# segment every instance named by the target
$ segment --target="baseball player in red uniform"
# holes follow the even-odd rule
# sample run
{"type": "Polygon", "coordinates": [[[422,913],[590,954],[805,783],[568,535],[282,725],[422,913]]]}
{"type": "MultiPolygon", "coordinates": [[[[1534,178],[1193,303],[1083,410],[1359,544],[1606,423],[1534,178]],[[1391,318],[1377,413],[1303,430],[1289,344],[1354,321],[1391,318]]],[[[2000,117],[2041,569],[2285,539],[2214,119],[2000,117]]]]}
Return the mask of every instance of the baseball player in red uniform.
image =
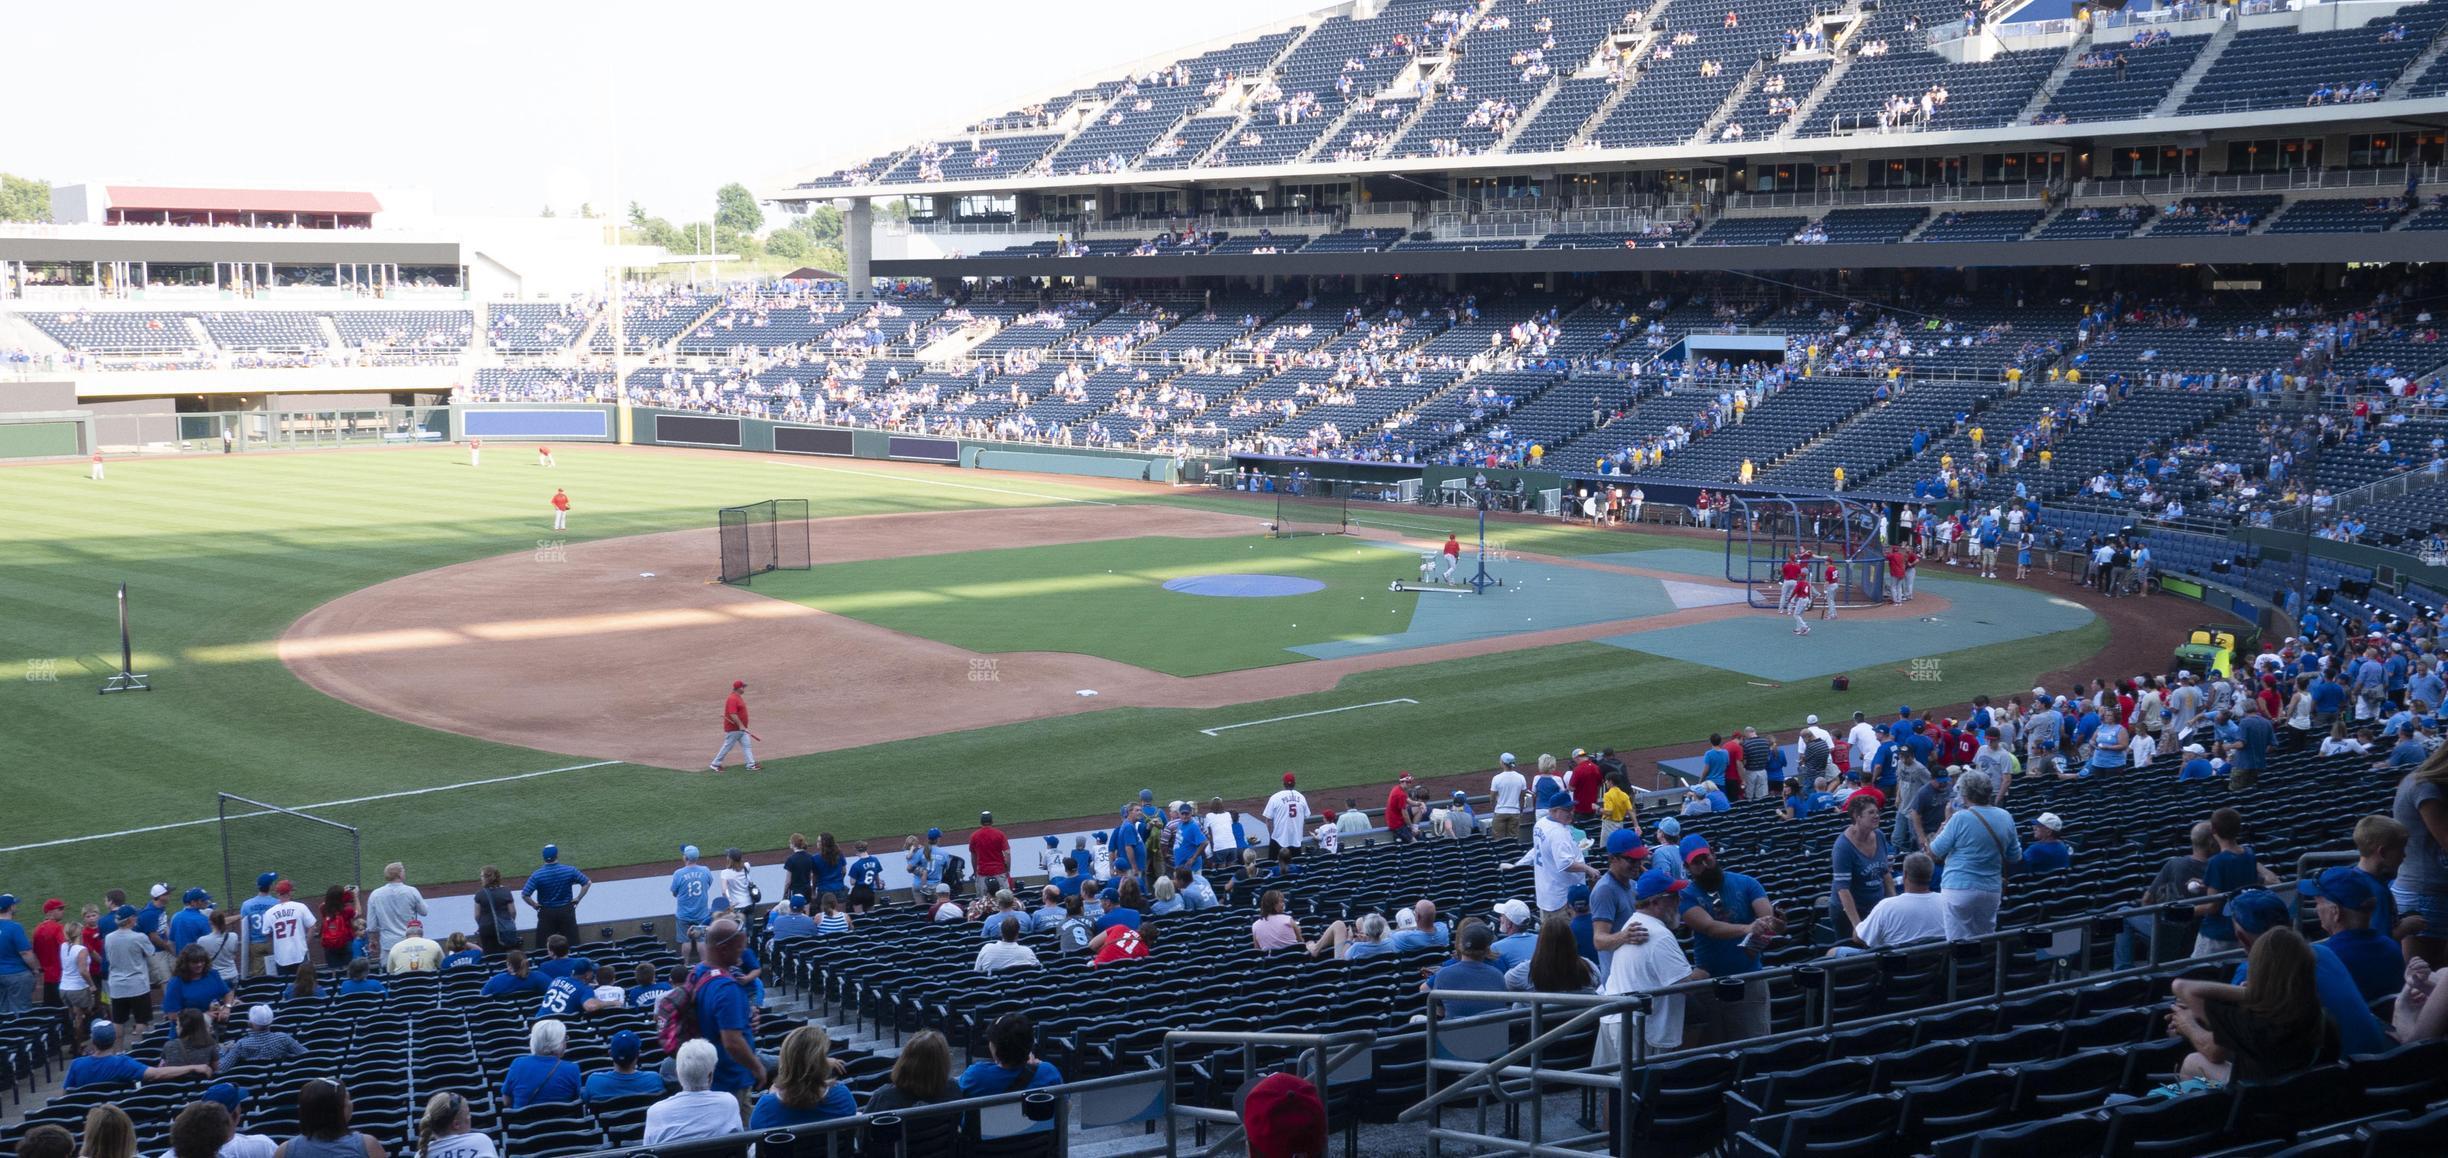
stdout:
{"type": "Polygon", "coordinates": [[[469,442],[470,456],[470,463],[471,467],[480,466],[482,443],[480,438],[471,438],[469,442]]]}
{"type": "Polygon", "coordinates": [[[1798,585],[1804,577],[1804,567],[1801,553],[1797,551],[1789,556],[1781,565],[1778,610],[1783,613],[1790,609],[1796,596],[1798,585]]]}
{"type": "Polygon", "coordinates": [[[1841,574],[1838,563],[1833,557],[1824,563],[1818,597],[1821,603],[1823,620],[1833,620],[1836,616],[1836,592],[1838,588],[1841,574]]]}
{"type": "Polygon", "coordinates": [[[1793,584],[1794,593],[1789,609],[1795,624],[1794,635],[1805,636],[1812,632],[1805,617],[1812,603],[1812,593],[1809,578],[1805,574],[1795,580],[1793,584]]]}
{"type": "Polygon", "coordinates": [[[554,466],[554,461],[549,447],[540,445],[537,449],[539,466],[549,468],[554,466]]]}
{"type": "Polygon", "coordinates": [[[1455,535],[1450,532],[1448,538],[1441,550],[1444,557],[1444,565],[1443,583],[1453,584],[1461,548],[1455,535]]]}
{"type": "Polygon", "coordinates": [[[550,502],[555,511],[553,527],[556,531],[565,530],[570,505],[570,501],[563,489],[557,488],[550,502]]]}
{"type": "Polygon", "coordinates": [[[91,454],[90,463],[90,479],[94,481],[104,481],[105,477],[104,456],[98,449],[91,454]]]}
{"type": "Polygon", "coordinates": [[[749,715],[744,699],[745,681],[735,680],[723,706],[722,722],[725,738],[716,755],[709,764],[709,771],[718,772],[723,771],[723,762],[735,746],[741,750],[746,761],[746,770],[757,771],[762,769],[754,757],[752,742],[758,738],[749,729],[749,715]]]}

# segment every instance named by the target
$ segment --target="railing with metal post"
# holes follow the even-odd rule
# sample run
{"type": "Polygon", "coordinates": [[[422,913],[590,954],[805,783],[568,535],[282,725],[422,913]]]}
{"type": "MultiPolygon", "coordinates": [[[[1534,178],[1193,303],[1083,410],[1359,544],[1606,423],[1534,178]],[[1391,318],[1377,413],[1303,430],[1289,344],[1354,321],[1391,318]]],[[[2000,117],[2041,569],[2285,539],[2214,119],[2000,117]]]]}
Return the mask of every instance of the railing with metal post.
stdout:
{"type": "Polygon", "coordinates": [[[1215,1045],[1238,1046],[1242,1052],[1244,1074],[1256,1075],[1256,1051],[1263,1047],[1289,1048],[1306,1056],[1308,1075],[1324,1105],[1332,1072],[1376,1044],[1377,1034],[1364,1029],[1322,1034],[1250,1032],[1172,1031],[1163,1037],[1161,1054],[1165,1087],[1165,1127],[1162,1154],[1202,1158],[1237,1143],[1241,1136],[1239,1116],[1232,1110],[1182,1104],[1175,1086],[1177,1048],[1186,1045],[1215,1045]],[[1180,1122],[1186,1118],[1202,1126],[1215,1122],[1229,1127],[1219,1136],[1184,1150],[1179,1137],[1180,1122]]]}

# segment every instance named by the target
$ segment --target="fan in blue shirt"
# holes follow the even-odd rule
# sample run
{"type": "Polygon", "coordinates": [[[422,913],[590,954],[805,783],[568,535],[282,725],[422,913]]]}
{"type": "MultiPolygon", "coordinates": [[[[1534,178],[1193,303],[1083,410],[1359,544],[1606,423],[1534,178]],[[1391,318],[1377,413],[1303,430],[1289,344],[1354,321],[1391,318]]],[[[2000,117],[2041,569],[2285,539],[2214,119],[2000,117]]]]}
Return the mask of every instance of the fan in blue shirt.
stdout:
{"type": "Polygon", "coordinates": [[[684,937],[690,928],[706,924],[711,918],[710,895],[713,885],[713,873],[700,863],[700,850],[694,845],[687,845],[680,851],[685,864],[672,874],[669,889],[675,900],[675,924],[684,937]]]}
{"type": "Polygon", "coordinates": [[[988,1060],[975,1061],[959,1075],[956,1083],[963,1098],[977,1098],[1023,1089],[1037,1089],[1061,1084],[1062,1077],[1052,1064],[1037,1060],[1034,1054],[1034,1028],[1028,1018],[1017,1012],[999,1017],[988,1030],[988,1060]]]}
{"type": "Polygon", "coordinates": [[[1114,872],[1118,875],[1128,869],[1136,869],[1144,878],[1149,868],[1147,849],[1142,837],[1138,803],[1124,805],[1120,811],[1121,821],[1111,832],[1109,841],[1114,872]]]}
{"type": "Polygon", "coordinates": [[[1177,868],[1196,868],[1201,862],[1203,849],[1209,840],[1205,825],[1196,818],[1194,806],[1185,802],[1178,811],[1182,822],[1177,826],[1172,851],[1172,865],[1177,868]]]}
{"type": "Polygon", "coordinates": [[[2305,892],[2315,898],[2318,918],[2327,935],[2321,942],[2345,967],[2365,1001],[2376,1000],[2398,992],[2404,977],[2404,960],[2400,946],[2372,925],[2380,901],[2372,877],[2354,866],[2327,869],[2313,878],[2305,892]]]}

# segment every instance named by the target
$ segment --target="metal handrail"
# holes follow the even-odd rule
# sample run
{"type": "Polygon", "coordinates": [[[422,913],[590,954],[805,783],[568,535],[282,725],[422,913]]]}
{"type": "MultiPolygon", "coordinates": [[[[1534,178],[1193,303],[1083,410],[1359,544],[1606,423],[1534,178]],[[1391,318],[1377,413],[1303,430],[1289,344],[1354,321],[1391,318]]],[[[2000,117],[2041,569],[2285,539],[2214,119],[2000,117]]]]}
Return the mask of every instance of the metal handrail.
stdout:
{"type": "Polygon", "coordinates": [[[1176,1047],[1187,1045],[1224,1045],[1241,1047],[1244,1073],[1256,1073],[1255,1051],[1262,1047],[1293,1048],[1307,1055],[1310,1081],[1322,1104],[1326,1102],[1331,1074],[1353,1057],[1374,1047],[1378,1034],[1368,1030],[1348,1030],[1325,1034],[1180,1030],[1168,1032],[1162,1040],[1162,1065],[1166,1089],[1166,1122],[1163,1153],[1181,1155],[1179,1128],[1182,1119],[1225,1124],[1229,1127],[1220,1137],[1191,1151],[1193,1158],[1217,1152],[1241,1138],[1240,1116],[1231,1110],[1183,1104],[1175,1095],[1176,1047]]]}

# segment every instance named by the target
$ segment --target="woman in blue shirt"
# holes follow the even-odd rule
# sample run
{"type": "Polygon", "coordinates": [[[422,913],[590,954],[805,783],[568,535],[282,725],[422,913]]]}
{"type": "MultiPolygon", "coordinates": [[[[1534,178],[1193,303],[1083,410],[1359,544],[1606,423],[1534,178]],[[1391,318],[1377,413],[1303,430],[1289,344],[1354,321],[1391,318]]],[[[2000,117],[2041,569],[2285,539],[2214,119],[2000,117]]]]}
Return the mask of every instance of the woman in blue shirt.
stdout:
{"type": "Polygon", "coordinates": [[[192,945],[179,952],[173,977],[164,983],[161,1011],[164,1015],[173,1017],[183,1009],[196,1008],[217,1019],[226,1015],[226,1008],[232,997],[232,988],[211,966],[211,956],[202,949],[192,945]]]}
{"type": "Polygon", "coordinates": [[[991,1060],[975,1062],[960,1074],[957,1082],[962,1098],[977,1098],[1014,1091],[1059,1085],[1063,1080],[1056,1068],[1035,1058],[1033,1051],[1034,1025],[1022,1014],[1012,1013],[1000,1017],[990,1029],[988,1043],[991,1060]]]}
{"type": "Polygon", "coordinates": [[[747,1122],[751,1130],[783,1128],[852,1116],[858,1112],[850,1090],[836,1081],[828,1055],[829,1037],[822,1027],[807,1024],[792,1031],[783,1041],[773,1087],[758,1099],[747,1122]]]}
{"type": "Polygon", "coordinates": [[[483,962],[483,952],[469,943],[466,934],[453,932],[445,943],[445,953],[439,966],[445,970],[468,966],[480,966],[483,962]]]}
{"type": "Polygon", "coordinates": [[[507,1069],[502,1088],[507,1108],[516,1109],[533,1104],[580,1101],[581,1096],[581,1078],[578,1066],[562,1058],[566,1045],[566,1026],[556,1018],[536,1021],[530,1032],[531,1054],[514,1060],[507,1069]]]}
{"type": "Polygon", "coordinates": [[[387,994],[387,989],[383,982],[373,979],[370,974],[371,963],[367,958],[360,956],[350,960],[346,978],[337,988],[337,993],[342,996],[369,994],[379,996],[387,994]]]}
{"type": "Polygon", "coordinates": [[[1879,830],[1880,809],[1876,798],[1862,792],[1846,801],[1850,822],[1834,842],[1832,856],[1833,880],[1831,910],[1836,941],[1845,940],[1878,902],[1894,894],[1892,864],[1894,847],[1879,830]]]}
{"type": "Polygon", "coordinates": [[[1943,863],[1942,890],[1945,902],[1944,920],[1949,940],[1962,940],[1994,932],[1996,914],[2001,901],[2005,866],[2020,859],[2020,845],[2012,815],[1992,804],[1995,790],[1986,772],[1966,772],[1960,779],[1959,789],[1966,804],[1946,822],[1928,850],[1943,863]]]}

